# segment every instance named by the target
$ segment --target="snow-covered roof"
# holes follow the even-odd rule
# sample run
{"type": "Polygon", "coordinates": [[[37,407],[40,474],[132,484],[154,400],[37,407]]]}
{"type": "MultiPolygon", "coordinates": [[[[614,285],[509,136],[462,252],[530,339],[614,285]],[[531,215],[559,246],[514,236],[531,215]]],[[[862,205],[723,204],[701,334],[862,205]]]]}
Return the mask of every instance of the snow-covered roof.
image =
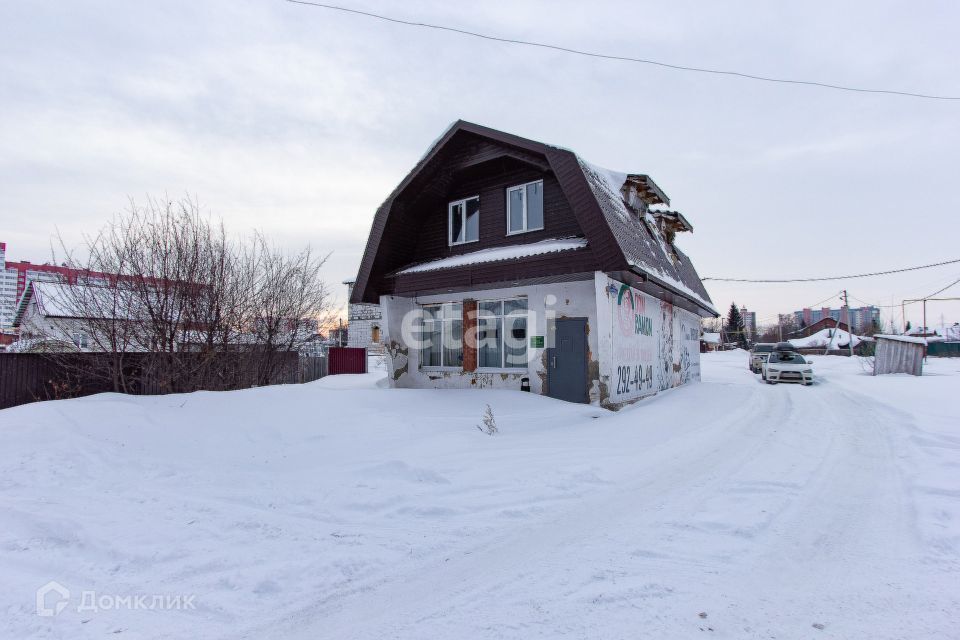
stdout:
{"type": "Polygon", "coordinates": [[[85,285],[67,284],[52,282],[33,282],[34,295],[39,309],[43,315],[50,317],[74,317],[78,315],[77,305],[74,301],[84,295],[91,287],[85,285]]]}
{"type": "Polygon", "coordinates": [[[74,300],[70,287],[78,287],[83,285],[72,285],[56,282],[29,281],[17,305],[14,321],[14,326],[18,326],[31,302],[35,302],[39,314],[49,317],[77,317],[72,308],[71,300],[74,300]]]}
{"type": "MultiPolygon", "coordinates": [[[[832,349],[849,347],[850,339],[851,334],[840,329],[830,328],[823,329],[805,338],[789,339],[790,344],[797,348],[827,348],[832,349]]],[[[853,346],[855,347],[863,340],[859,337],[853,334],[853,346]]]]}
{"type": "Polygon", "coordinates": [[[658,228],[652,212],[647,212],[641,216],[631,210],[624,198],[621,189],[628,180],[639,177],[603,168],[576,157],[594,196],[614,237],[631,266],[697,303],[714,314],[718,313],[689,258],[673,245],[669,244],[658,228]]]}
{"type": "Polygon", "coordinates": [[[31,302],[35,302],[38,313],[49,318],[92,318],[103,319],[114,317],[107,310],[112,309],[119,300],[111,289],[101,286],[58,282],[30,281],[27,286],[18,303],[13,324],[18,327],[31,302]]]}
{"type": "Polygon", "coordinates": [[[923,345],[927,344],[927,339],[923,338],[904,335],[877,334],[873,337],[876,339],[882,339],[923,345]]]}
{"type": "Polygon", "coordinates": [[[720,344],[720,334],[711,332],[704,332],[702,339],[705,342],[709,344],[720,344]]]}
{"type": "Polygon", "coordinates": [[[400,270],[397,274],[408,274],[464,266],[468,265],[527,257],[549,253],[581,249],[587,246],[586,238],[576,238],[551,239],[533,243],[514,245],[484,249],[414,265],[400,270]]]}
{"type": "Polygon", "coordinates": [[[74,352],[79,350],[73,343],[62,339],[51,337],[40,337],[36,338],[22,338],[12,343],[7,347],[6,351],[11,353],[52,352],[74,352]]]}

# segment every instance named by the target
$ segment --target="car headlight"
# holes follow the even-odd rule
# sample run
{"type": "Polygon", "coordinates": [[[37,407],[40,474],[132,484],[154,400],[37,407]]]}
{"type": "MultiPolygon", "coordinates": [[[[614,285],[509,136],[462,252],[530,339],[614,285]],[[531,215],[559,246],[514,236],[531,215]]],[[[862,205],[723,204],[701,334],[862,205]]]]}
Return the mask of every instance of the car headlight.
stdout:
{"type": "Polygon", "coordinates": [[[803,373],[808,374],[812,374],[812,369],[807,369],[803,371],[803,373]]]}
{"type": "Polygon", "coordinates": [[[781,371],[777,368],[772,367],[768,367],[768,371],[771,372],[778,372],[781,371]]]}

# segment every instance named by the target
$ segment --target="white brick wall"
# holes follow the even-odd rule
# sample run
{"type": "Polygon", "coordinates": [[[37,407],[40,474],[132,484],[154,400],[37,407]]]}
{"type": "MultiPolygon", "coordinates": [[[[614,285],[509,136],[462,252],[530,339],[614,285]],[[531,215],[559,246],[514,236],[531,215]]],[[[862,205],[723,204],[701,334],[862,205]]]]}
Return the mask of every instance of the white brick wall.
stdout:
{"type": "MultiPolygon", "coordinates": [[[[382,311],[380,305],[372,304],[352,304],[348,304],[348,347],[362,347],[377,351],[382,350],[384,327],[382,320],[382,311]]],[[[353,282],[346,282],[348,289],[348,302],[353,288],[353,282]]]]}

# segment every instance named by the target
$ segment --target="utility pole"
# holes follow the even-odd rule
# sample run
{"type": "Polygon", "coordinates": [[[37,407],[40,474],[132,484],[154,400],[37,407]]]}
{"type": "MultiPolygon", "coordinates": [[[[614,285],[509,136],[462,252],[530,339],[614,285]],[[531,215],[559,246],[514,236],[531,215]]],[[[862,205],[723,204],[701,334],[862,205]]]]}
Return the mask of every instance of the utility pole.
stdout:
{"type": "Polygon", "coordinates": [[[927,300],[925,297],[923,300],[923,325],[922,332],[924,336],[928,333],[927,326],[927,300]]]}
{"type": "Polygon", "coordinates": [[[852,329],[851,314],[847,290],[843,289],[844,305],[846,309],[848,330],[848,343],[850,356],[853,357],[853,336],[852,329]]]}

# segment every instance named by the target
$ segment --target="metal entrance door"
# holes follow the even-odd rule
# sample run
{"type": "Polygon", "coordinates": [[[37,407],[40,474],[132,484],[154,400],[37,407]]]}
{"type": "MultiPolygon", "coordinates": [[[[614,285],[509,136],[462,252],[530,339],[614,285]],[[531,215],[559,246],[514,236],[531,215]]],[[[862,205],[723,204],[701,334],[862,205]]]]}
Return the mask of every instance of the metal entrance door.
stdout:
{"type": "Polygon", "coordinates": [[[550,397],[572,402],[583,403],[588,402],[587,376],[587,318],[565,318],[555,320],[554,347],[547,349],[548,393],[550,397]]]}

